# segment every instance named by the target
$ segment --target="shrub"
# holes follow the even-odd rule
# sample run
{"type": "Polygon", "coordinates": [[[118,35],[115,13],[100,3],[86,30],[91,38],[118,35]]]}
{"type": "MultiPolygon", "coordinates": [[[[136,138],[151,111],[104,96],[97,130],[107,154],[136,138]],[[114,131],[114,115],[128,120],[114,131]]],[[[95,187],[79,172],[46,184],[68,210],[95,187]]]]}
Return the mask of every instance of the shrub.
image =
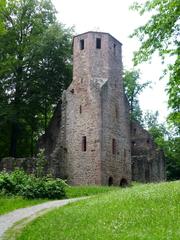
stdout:
{"type": "Polygon", "coordinates": [[[11,173],[4,172],[0,173],[0,192],[5,192],[3,193],[9,194],[20,195],[26,198],[32,199],[36,198],[40,198],[59,199],[65,196],[65,188],[67,185],[63,180],[59,179],[55,179],[47,177],[39,178],[41,177],[36,177],[33,175],[27,175],[24,171],[20,170],[17,170],[11,173]]]}
{"type": "Polygon", "coordinates": [[[3,171],[0,175],[0,191],[6,193],[14,193],[15,185],[11,177],[8,173],[4,172],[3,171]]]}

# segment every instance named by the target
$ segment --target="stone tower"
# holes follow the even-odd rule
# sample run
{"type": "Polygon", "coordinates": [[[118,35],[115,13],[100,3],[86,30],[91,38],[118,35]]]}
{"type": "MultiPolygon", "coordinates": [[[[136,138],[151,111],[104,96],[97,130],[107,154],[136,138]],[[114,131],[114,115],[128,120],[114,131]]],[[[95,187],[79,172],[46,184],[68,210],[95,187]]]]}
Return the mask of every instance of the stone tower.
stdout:
{"type": "Polygon", "coordinates": [[[73,80],[71,84],[64,94],[62,108],[62,120],[59,139],[59,144],[56,148],[56,162],[59,158],[60,177],[67,177],[69,184],[101,184],[105,185],[109,184],[119,185],[131,181],[131,165],[130,138],[128,114],[125,97],[123,89],[122,76],[122,68],[121,43],[111,36],[110,34],[98,32],[88,32],[74,37],[73,44],[73,80]]]}
{"type": "MultiPolygon", "coordinates": [[[[163,181],[166,179],[165,170],[165,159],[161,150],[156,146],[151,135],[137,122],[129,122],[129,106],[124,93],[122,78],[122,66],[121,43],[107,33],[95,32],[88,32],[74,37],[73,44],[73,80],[68,89],[64,91],[62,99],[58,104],[45,134],[41,136],[38,142],[38,148],[45,148],[45,153],[48,160],[48,165],[46,170],[63,179],[67,179],[68,183],[74,185],[96,184],[99,185],[123,185],[128,183],[132,180],[143,182],[163,181]]],[[[4,169],[11,170],[15,167],[26,166],[25,171],[32,172],[35,165],[35,160],[6,158],[0,162],[0,170],[4,169]]]]}

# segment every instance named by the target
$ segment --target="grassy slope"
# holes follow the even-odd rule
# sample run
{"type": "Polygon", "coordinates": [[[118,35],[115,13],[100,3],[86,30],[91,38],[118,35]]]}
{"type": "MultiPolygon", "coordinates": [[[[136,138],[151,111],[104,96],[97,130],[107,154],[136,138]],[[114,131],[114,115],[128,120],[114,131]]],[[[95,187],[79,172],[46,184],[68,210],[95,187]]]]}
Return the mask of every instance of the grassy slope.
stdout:
{"type": "Polygon", "coordinates": [[[115,187],[99,186],[75,186],[71,187],[67,187],[66,190],[66,197],[68,198],[72,198],[84,196],[88,196],[95,195],[100,193],[104,193],[116,190],[119,190],[119,187],[115,187]]]}
{"type": "Polygon", "coordinates": [[[101,240],[117,240],[115,239],[124,240],[179,240],[180,238],[180,208],[179,204],[180,200],[180,182],[174,182],[157,184],[141,185],[125,189],[119,189],[119,191],[110,192],[96,196],[86,200],[68,205],[62,208],[57,209],[42,216],[35,220],[27,226],[25,228],[18,240],[24,240],[28,239],[35,240],[58,240],[101,240]]]}
{"type": "Polygon", "coordinates": [[[41,203],[46,201],[48,200],[30,200],[24,199],[21,197],[14,197],[2,196],[1,194],[0,199],[0,215],[1,215],[14,210],[16,209],[25,207],[30,206],[41,203]]]}
{"type": "MultiPolygon", "coordinates": [[[[33,200],[23,199],[22,197],[18,197],[12,196],[11,197],[0,195],[0,215],[12,211],[16,209],[34,205],[44,202],[49,201],[46,199],[37,199],[33,200]]],[[[71,198],[84,196],[88,196],[106,192],[111,191],[118,188],[101,187],[93,186],[84,187],[86,186],[83,186],[79,187],[67,187],[66,190],[66,198],[71,198]]]]}

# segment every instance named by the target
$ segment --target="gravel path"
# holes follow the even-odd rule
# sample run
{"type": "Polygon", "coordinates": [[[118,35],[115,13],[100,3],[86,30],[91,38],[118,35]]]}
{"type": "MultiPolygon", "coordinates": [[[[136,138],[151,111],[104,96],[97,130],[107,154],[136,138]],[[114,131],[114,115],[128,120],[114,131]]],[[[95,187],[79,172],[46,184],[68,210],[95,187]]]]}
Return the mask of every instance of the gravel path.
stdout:
{"type": "Polygon", "coordinates": [[[25,218],[31,217],[41,211],[51,209],[57,207],[63,206],[69,203],[77,201],[84,198],[74,198],[76,199],[72,199],[60,200],[52,201],[44,203],[29,207],[23,208],[16,210],[13,211],[7,214],[3,215],[0,216],[0,239],[6,231],[10,228],[17,222],[25,218]]]}

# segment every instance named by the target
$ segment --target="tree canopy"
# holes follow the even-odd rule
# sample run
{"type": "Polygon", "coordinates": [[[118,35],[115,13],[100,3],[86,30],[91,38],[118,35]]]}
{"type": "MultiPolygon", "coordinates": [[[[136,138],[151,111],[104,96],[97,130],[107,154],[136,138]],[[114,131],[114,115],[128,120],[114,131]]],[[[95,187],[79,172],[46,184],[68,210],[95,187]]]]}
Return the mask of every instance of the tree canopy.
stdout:
{"type": "Polygon", "coordinates": [[[7,156],[21,156],[32,155],[34,151],[34,141],[40,133],[46,130],[47,123],[53,112],[53,108],[60,99],[62,91],[67,87],[71,80],[72,69],[71,64],[71,49],[72,29],[65,28],[62,24],[58,23],[56,19],[56,11],[50,0],[12,0],[10,1],[0,0],[0,129],[1,133],[0,140],[0,157],[7,156]]]}
{"type": "Polygon", "coordinates": [[[167,89],[169,98],[169,106],[172,111],[170,119],[179,130],[180,132],[180,97],[179,93],[180,79],[180,43],[179,39],[180,23],[180,7],[179,0],[147,0],[144,4],[140,4],[135,2],[131,8],[134,10],[138,11],[140,15],[150,12],[151,14],[149,21],[142,26],[137,28],[131,36],[134,37],[138,37],[141,43],[139,50],[134,54],[134,61],[135,65],[136,65],[144,61],[150,60],[152,56],[155,52],[158,52],[164,62],[169,57],[171,63],[166,65],[166,69],[164,70],[163,75],[170,74],[168,85],[167,89]]]}
{"type": "Polygon", "coordinates": [[[168,129],[168,127],[163,123],[159,123],[158,120],[159,113],[156,111],[155,113],[151,112],[145,112],[143,120],[145,128],[150,132],[150,133],[153,137],[158,147],[163,150],[165,156],[166,164],[167,179],[170,180],[180,179],[180,149],[179,147],[180,143],[180,139],[178,136],[174,136],[172,132],[172,129],[168,129]]]}
{"type": "Polygon", "coordinates": [[[142,111],[140,107],[138,98],[139,96],[146,87],[150,85],[150,82],[146,82],[141,84],[139,81],[140,76],[140,72],[138,70],[134,70],[125,70],[124,73],[123,77],[123,81],[125,92],[126,95],[130,106],[130,114],[131,120],[136,120],[142,123],[142,111]]]}

